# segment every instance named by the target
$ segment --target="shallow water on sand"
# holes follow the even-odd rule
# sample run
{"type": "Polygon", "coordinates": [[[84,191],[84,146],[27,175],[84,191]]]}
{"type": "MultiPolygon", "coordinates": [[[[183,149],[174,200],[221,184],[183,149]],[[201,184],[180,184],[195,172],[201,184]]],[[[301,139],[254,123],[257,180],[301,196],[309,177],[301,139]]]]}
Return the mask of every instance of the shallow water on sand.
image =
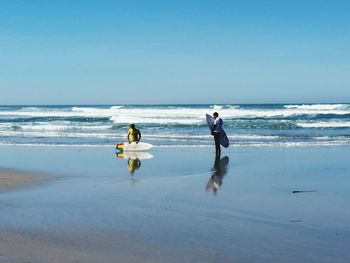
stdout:
{"type": "Polygon", "coordinates": [[[128,253],[141,254],[145,260],[184,262],[344,262],[350,261],[350,253],[347,249],[350,243],[349,208],[350,165],[348,161],[349,147],[274,148],[234,148],[224,149],[220,158],[216,159],[212,148],[197,149],[153,148],[150,152],[154,158],[140,160],[131,174],[127,159],[116,158],[113,148],[41,147],[0,147],[1,167],[53,174],[56,179],[45,184],[0,194],[0,230],[7,230],[69,243],[73,247],[90,240],[94,245],[103,244],[103,249],[112,251],[121,239],[137,241],[128,253]],[[156,248],[163,253],[145,249],[142,244],[156,248]]]}

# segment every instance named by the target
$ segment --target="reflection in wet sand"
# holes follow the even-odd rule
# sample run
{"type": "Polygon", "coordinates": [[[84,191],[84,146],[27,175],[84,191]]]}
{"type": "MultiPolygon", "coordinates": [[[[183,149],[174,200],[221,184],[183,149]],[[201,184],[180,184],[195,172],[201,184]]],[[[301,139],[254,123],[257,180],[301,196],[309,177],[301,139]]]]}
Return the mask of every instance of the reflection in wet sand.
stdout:
{"type": "Polygon", "coordinates": [[[130,174],[130,179],[131,177],[132,184],[136,183],[136,180],[133,175],[134,175],[134,172],[140,168],[141,164],[141,160],[145,160],[153,158],[153,155],[147,152],[137,152],[119,151],[121,152],[117,152],[116,155],[117,157],[123,159],[127,159],[128,170],[130,174]]]}
{"type": "Polygon", "coordinates": [[[141,163],[140,159],[136,158],[129,158],[128,161],[128,168],[130,173],[133,173],[140,168],[141,164],[141,163]]]}
{"type": "Polygon", "coordinates": [[[230,157],[226,156],[220,159],[220,154],[216,154],[214,164],[212,176],[210,178],[206,186],[206,191],[213,191],[214,194],[216,194],[221,186],[223,178],[227,172],[227,166],[229,162],[229,158],[230,157]]]}

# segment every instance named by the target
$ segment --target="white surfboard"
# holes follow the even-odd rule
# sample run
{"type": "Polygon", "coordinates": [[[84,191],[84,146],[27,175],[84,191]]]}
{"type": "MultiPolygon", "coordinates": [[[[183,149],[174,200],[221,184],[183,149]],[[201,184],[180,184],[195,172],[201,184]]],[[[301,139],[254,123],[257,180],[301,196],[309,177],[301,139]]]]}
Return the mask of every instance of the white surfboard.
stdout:
{"type": "MultiPolygon", "coordinates": [[[[224,130],[223,131],[221,134],[220,143],[223,147],[227,148],[229,145],[229,141],[227,136],[224,130]]],[[[215,118],[208,114],[206,114],[206,120],[209,128],[211,131],[214,127],[214,124],[215,118]]]]}
{"type": "Polygon", "coordinates": [[[130,158],[135,160],[136,159],[142,160],[151,159],[153,158],[153,155],[148,152],[143,151],[139,152],[135,151],[131,151],[127,152],[122,151],[115,154],[119,158],[125,159],[129,159],[130,158]]]}
{"type": "Polygon", "coordinates": [[[135,143],[137,142],[128,143],[130,142],[126,142],[122,143],[116,144],[116,149],[124,151],[144,151],[148,150],[153,147],[153,145],[148,143],[143,142],[135,143]]]}

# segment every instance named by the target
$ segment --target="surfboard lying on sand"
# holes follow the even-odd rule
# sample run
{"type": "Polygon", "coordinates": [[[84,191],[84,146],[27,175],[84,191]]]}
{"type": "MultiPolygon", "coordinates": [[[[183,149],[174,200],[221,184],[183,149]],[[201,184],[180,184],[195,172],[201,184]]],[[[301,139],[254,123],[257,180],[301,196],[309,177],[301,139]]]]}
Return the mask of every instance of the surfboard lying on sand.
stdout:
{"type": "Polygon", "coordinates": [[[115,154],[118,158],[127,159],[132,158],[130,159],[135,159],[144,160],[153,158],[153,155],[148,152],[142,151],[144,152],[139,152],[135,151],[127,152],[122,151],[115,154]]]}
{"type": "Polygon", "coordinates": [[[122,143],[116,144],[116,149],[126,151],[145,151],[153,147],[153,145],[148,143],[142,142],[137,143],[135,142],[130,143],[126,142],[122,143]]]}
{"type": "MultiPolygon", "coordinates": [[[[220,143],[223,147],[227,148],[229,145],[229,141],[227,136],[224,130],[223,131],[221,134],[220,143]]],[[[206,120],[209,128],[211,131],[214,127],[214,124],[215,118],[208,114],[206,114],[206,120]]]]}

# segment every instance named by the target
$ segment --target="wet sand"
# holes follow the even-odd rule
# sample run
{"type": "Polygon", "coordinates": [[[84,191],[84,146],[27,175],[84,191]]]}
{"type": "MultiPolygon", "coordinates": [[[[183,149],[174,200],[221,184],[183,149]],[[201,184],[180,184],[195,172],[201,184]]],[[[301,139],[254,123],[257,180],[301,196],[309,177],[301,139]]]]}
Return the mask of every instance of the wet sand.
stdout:
{"type": "MultiPolygon", "coordinates": [[[[68,262],[84,262],[88,263],[105,262],[163,262],[164,259],[173,260],[176,256],[161,255],[157,248],[153,248],[143,243],[137,244],[137,240],[131,241],[120,233],[109,234],[105,232],[101,237],[101,233],[91,229],[68,235],[55,233],[55,231],[33,232],[26,230],[22,231],[7,229],[2,231],[0,225],[0,262],[14,262],[18,263],[43,262],[57,263],[68,262]],[[135,247],[137,247],[137,251],[135,254],[135,247]],[[113,243],[106,243],[111,240],[113,243]]],[[[34,189],[55,177],[51,175],[3,169],[0,172],[0,193],[16,192],[30,187],[34,189]]]]}
{"type": "Polygon", "coordinates": [[[24,172],[23,172],[12,170],[0,170],[0,192],[2,192],[16,189],[17,188],[22,188],[36,185],[44,182],[53,178],[43,174],[24,172]]]}
{"type": "Polygon", "coordinates": [[[19,171],[37,171],[39,167],[42,174],[56,174],[55,180],[47,184],[34,174],[10,175],[2,176],[11,182],[0,195],[0,263],[57,262],[202,262],[207,263],[216,262],[259,262],[308,263],[349,262],[350,230],[349,226],[350,214],[348,207],[350,180],[349,176],[350,166],[348,159],[349,147],[282,148],[231,148],[223,150],[222,156],[216,159],[212,148],[198,149],[154,148],[151,152],[154,157],[150,159],[141,159],[139,167],[131,173],[128,160],[115,157],[114,148],[0,147],[0,156],[2,163],[19,171]]]}
{"type": "Polygon", "coordinates": [[[13,231],[0,231],[0,262],[13,263],[61,263],[86,262],[84,263],[109,262],[125,262],[136,263],[141,262],[148,263],[175,262],[190,262],[174,254],[164,254],[164,251],[160,251],[156,248],[140,243],[135,240],[132,241],[126,237],[121,235],[107,238],[114,241],[111,243],[106,243],[107,232],[102,239],[100,233],[96,233],[93,229],[84,235],[74,236],[58,236],[53,233],[47,236],[42,236],[35,234],[20,233],[13,231]]]}

